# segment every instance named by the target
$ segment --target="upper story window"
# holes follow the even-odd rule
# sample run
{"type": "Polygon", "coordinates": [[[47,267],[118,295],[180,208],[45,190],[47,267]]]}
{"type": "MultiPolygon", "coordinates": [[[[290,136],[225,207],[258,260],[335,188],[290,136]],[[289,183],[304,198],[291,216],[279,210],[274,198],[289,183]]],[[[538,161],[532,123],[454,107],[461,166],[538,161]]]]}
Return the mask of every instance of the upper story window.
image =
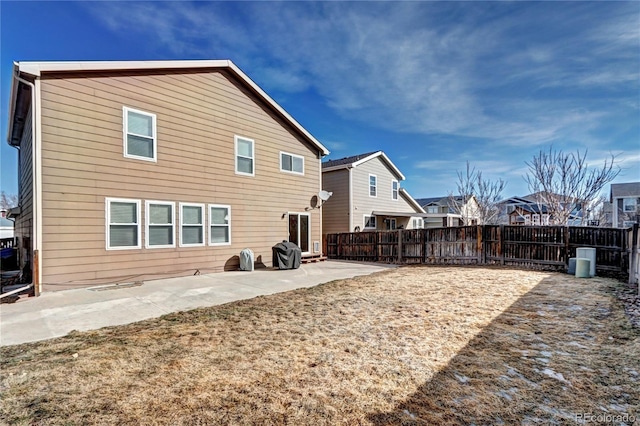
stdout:
{"type": "Polygon", "coordinates": [[[284,152],[280,152],[280,170],[286,172],[304,175],[304,157],[297,155],[284,152]]]}
{"type": "Polygon", "coordinates": [[[156,162],[157,158],[156,117],[155,114],[145,112],[133,109],[127,107],[123,107],[124,133],[124,157],[156,162]]]}
{"type": "Polygon", "coordinates": [[[635,198],[624,198],[623,201],[623,211],[626,212],[635,212],[637,207],[637,199],[635,198]]]}
{"type": "Polygon", "coordinates": [[[235,136],[235,155],[236,153],[235,170],[236,174],[251,176],[255,176],[255,167],[254,144],[254,140],[238,136],[235,136]]]}
{"type": "Polygon", "coordinates": [[[107,250],[131,249],[141,249],[140,215],[140,200],[106,198],[106,214],[107,218],[106,247],[107,250]]]}
{"type": "Polygon", "coordinates": [[[231,207],[227,205],[209,205],[209,223],[210,227],[209,238],[209,245],[229,245],[231,242],[231,207]]]}
{"type": "Polygon", "coordinates": [[[370,174],[369,177],[369,193],[370,197],[377,197],[377,176],[375,175],[370,174]]]}
{"type": "Polygon", "coordinates": [[[395,180],[392,180],[392,195],[391,193],[392,200],[398,200],[399,183],[395,180]]]}
{"type": "Polygon", "coordinates": [[[436,206],[428,206],[427,209],[427,213],[432,214],[437,214],[438,212],[438,207],[436,206]]]}
{"type": "Polygon", "coordinates": [[[204,246],[204,235],[205,231],[204,224],[204,204],[180,203],[180,246],[204,246]]]}
{"type": "Polygon", "coordinates": [[[175,241],[174,212],[175,203],[171,202],[155,201],[146,201],[145,205],[146,217],[146,248],[166,248],[175,247],[175,241]]]}

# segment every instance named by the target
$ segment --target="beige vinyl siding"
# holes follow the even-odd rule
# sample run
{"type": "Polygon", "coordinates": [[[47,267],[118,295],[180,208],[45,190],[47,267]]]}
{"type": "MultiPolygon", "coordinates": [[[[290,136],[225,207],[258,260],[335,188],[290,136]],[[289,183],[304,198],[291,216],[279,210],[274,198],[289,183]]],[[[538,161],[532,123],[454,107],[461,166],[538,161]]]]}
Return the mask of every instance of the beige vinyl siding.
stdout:
{"type": "MultiPolygon", "coordinates": [[[[182,74],[135,75],[115,74],[42,78],[43,252],[43,285],[47,286],[72,284],[85,285],[193,274],[197,269],[203,273],[235,268],[238,264],[238,253],[245,248],[253,249],[257,261],[271,267],[272,246],[288,237],[288,212],[304,212],[320,189],[318,180],[319,166],[317,150],[250,93],[235,79],[224,72],[210,71],[182,74]],[[208,204],[231,205],[231,245],[123,250],[106,250],[105,201],[106,197],[141,200],[141,227],[143,248],[146,237],[144,233],[145,200],[176,202],[176,241],[179,241],[179,202],[206,204],[205,242],[208,238],[208,204]],[[127,158],[123,155],[123,106],[155,114],[157,119],[157,163],[127,158]],[[235,134],[255,140],[255,177],[235,175],[234,140],[235,134]],[[302,156],[305,160],[304,176],[280,172],[280,150],[302,156]]],[[[311,246],[320,239],[319,210],[309,210],[311,217],[311,246]]]]}
{"type": "Polygon", "coordinates": [[[18,176],[19,204],[21,208],[21,213],[15,221],[15,235],[18,239],[20,260],[20,268],[22,269],[26,261],[31,260],[33,244],[33,169],[32,142],[32,109],[30,108],[24,124],[24,130],[21,138],[18,156],[18,176]]]}
{"type": "MultiPolygon", "coordinates": [[[[353,169],[353,194],[354,226],[364,227],[364,215],[370,215],[373,211],[396,212],[417,212],[400,194],[397,200],[392,200],[392,180],[399,180],[397,176],[389,169],[380,157],[377,157],[359,165],[353,169]],[[369,197],[369,174],[377,175],[377,197],[369,197]]],[[[398,220],[397,225],[402,225],[406,227],[408,218],[398,220]]],[[[379,230],[382,223],[377,223],[379,230]]]]}
{"type": "Polygon", "coordinates": [[[345,169],[327,172],[323,172],[322,177],[322,185],[323,189],[334,193],[323,205],[323,234],[343,232],[350,232],[349,227],[349,171],[345,169]]]}

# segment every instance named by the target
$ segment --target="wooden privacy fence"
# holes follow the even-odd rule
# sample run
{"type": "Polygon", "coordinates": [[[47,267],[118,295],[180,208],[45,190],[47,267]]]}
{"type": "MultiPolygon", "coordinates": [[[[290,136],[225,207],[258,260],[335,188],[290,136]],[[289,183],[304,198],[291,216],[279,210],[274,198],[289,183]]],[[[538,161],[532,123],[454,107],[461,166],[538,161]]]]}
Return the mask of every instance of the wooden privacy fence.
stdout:
{"type": "Polygon", "coordinates": [[[409,264],[497,264],[540,269],[563,270],[567,267],[569,258],[576,256],[576,249],[580,247],[596,248],[596,261],[598,273],[629,274],[629,261],[637,258],[628,242],[638,240],[637,226],[632,230],[608,228],[548,226],[522,226],[486,225],[474,226],[331,234],[327,234],[325,240],[325,252],[328,257],[334,259],[409,264]]]}

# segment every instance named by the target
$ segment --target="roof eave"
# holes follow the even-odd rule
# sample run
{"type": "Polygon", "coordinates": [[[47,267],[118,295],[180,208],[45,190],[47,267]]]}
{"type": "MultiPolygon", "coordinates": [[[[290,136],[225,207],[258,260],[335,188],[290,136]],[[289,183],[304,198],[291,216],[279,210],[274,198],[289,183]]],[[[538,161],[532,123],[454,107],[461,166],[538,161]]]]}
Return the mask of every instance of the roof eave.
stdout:
{"type": "Polygon", "coordinates": [[[165,69],[223,68],[229,69],[232,73],[238,77],[269,104],[272,108],[294,127],[303,136],[313,145],[317,148],[322,157],[329,154],[329,150],[313,136],[278,104],[239,68],[230,60],[185,60],[183,61],[94,61],[72,62],[26,62],[14,63],[14,71],[17,67],[19,72],[29,74],[39,78],[43,72],[101,71],[136,70],[165,69]]]}
{"type": "Polygon", "coordinates": [[[400,194],[404,196],[407,201],[417,210],[417,213],[426,213],[426,212],[404,188],[400,188],[400,194]]]}

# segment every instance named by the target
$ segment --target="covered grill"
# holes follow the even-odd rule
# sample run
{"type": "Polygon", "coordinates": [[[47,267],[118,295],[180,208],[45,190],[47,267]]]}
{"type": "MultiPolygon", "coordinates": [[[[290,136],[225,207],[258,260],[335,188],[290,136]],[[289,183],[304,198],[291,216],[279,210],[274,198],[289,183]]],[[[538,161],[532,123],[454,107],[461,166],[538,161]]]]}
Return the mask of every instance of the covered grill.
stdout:
{"type": "Polygon", "coordinates": [[[273,261],[273,267],[276,267],[280,269],[295,269],[299,268],[301,261],[301,250],[295,243],[284,241],[277,244],[272,247],[273,261]]]}

